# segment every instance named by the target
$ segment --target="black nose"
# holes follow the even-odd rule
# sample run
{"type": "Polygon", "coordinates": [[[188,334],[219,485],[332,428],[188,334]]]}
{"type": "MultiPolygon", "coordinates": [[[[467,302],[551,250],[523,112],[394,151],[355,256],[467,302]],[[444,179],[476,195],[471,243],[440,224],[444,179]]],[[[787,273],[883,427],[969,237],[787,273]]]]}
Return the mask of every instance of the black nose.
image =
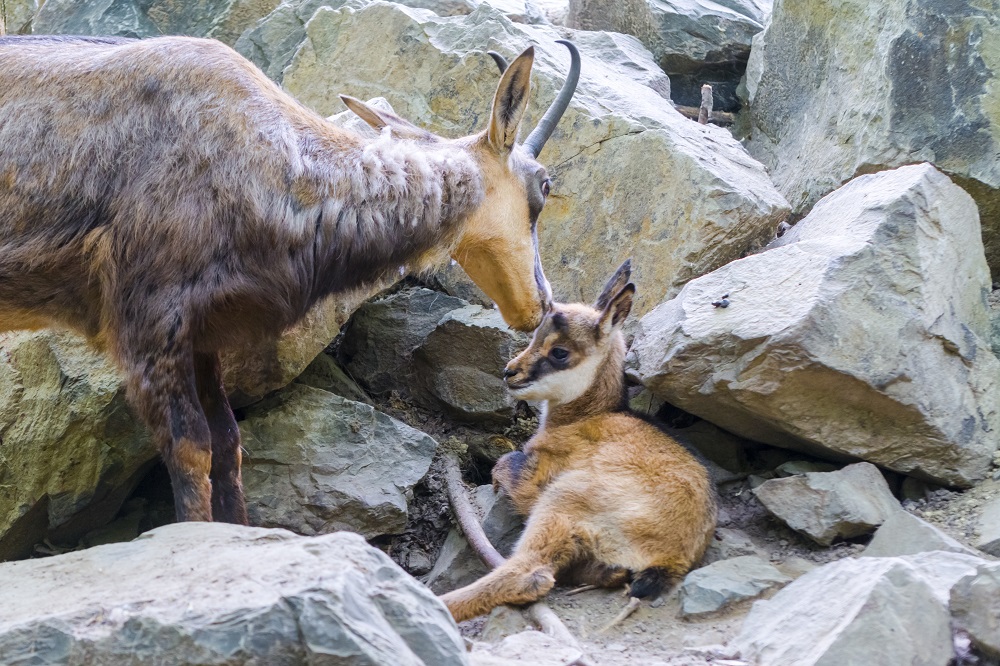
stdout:
{"type": "Polygon", "coordinates": [[[515,376],[520,372],[518,370],[509,368],[505,368],[503,372],[503,377],[505,380],[515,376]]]}

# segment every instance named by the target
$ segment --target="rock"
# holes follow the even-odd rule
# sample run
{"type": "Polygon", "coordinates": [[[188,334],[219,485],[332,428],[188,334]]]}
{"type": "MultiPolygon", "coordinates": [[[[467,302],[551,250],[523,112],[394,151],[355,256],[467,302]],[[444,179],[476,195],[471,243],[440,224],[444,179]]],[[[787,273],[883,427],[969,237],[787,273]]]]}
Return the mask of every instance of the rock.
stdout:
{"type": "Polygon", "coordinates": [[[707,549],[702,561],[706,565],[721,561],[734,559],[743,556],[755,556],[759,558],[766,557],[766,552],[755,545],[747,534],[738,529],[721,527],[717,527],[714,536],[707,549]]]}
{"type": "MultiPolygon", "coordinates": [[[[433,568],[424,582],[435,593],[441,594],[471,583],[488,573],[489,569],[480,560],[457,529],[451,529],[448,535],[433,568]]],[[[490,485],[478,486],[472,498],[474,506],[478,507],[483,518],[481,522],[485,534],[501,555],[509,556],[523,529],[523,518],[516,514],[510,501],[506,494],[496,493],[490,485]]]]}
{"type": "Polygon", "coordinates": [[[38,0],[4,0],[0,14],[0,26],[4,27],[7,34],[30,34],[33,19],[38,9],[38,0]]]}
{"type": "MultiPolygon", "coordinates": [[[[681,117],[662,96],[665,78],[634,38],[580,32],[572,34],[584,57],[578,92],[541,156],[556,184],[539,221],[543,265],[559,299],[591,301],[605,283],[607,267],[632,256],[634,280],[642,285],[632,312],[641,314],[693,277],[716,268],[772,237],[777,224],[787,213],[786,205],[770,184],[765,172],[723,128],[701,125],[681,117]]],[[[296,19],[305,27],[293,35],[274,15],[257,26],[258,42],[242,42],[241,50],[305,104],[325,115],[343,110],[338,92],[361,98],[387,97],[401,116],[447,137],[482,131],[497,81],[496,67],[484,52],[492,48],[510,58],[532,43],[535,47],[534,84],[524,126],[532,128],[563,84],[569,63],[565,48],[554,41],[567,35],[551,27],[515,24],[495,10],[482,5],[468,16],[442,17],[397,5],[374,3],[363,7],[319,8],[296,19]]]]}
{"type": "Polygon", "coordinates": [[[489,613],[477,638],[484,643],[497,643],[507,637],[533,628],[533,623],[525,614],[521,608],[508,605],[503,605],[495,608],[489,613]]]}
{"type": "Polygon", "coordinates": [[[32,545],[46,538],[56,542],[70,542],[110,520],[158,455],[146,432],[129,410],[119,376],[112,364],[77,337],[64,333],[0,333],[0,519],[0,561],[30,555],[32,545]]]}
{"type": "Polygon", "coordinates": [[[705,420],[699,420],[692,425],[670,431],[677,435],[680,440],[689,444],[705,457],[717,465],[734,474],[741,475],[746,473],[748,469],[746,454],[746,441],[721,429],[705,420]]]}
{"type": "Polygon", "coordinates": [[[467,304],[463,301],[441,293],[421,288],[408,288],[383,298],[367,302],[360,307],[346,327],[338,352],[338,358],[347,372],[373,394],[384,395],[395,389],[408,398],[413,384],[411,357],[412,351],[422,344],[444,315],[467,304]]]}
{"type": "Polygon", "coordinates": [[[279,0],[146,0],[124,0],[116,2],[81,2],[77,0],[46,0],[33,23],[34,34],[47,34],[111,35],[138,38],[166,35],[185,35],[197,37],[211,37],[232,45],[244,30],[266,15],[278,5],[279,0]]]}
{"type": "Polygon", "coordinates": [[[957,582],[951,591],[950,606],[956,627],[967,632],[978,649],[993,659],[1000,659],[1000,563],[986,563],[980,565],[975,573],[971,573],[957,582]]]}
{"type": "Polygon", "coordinates": [[[414,352],[412,371],[425,391],[413,391],[414,400],[429,408],[443,410],[453,418],[466,421],[508,423],[512,417],[515,401],[508,393],[502,377],[507,362],[528,345],[529,337],[509,328],[497,310],[475,305],[467,305],[445,314],[414,352]]]}
{"type": "Polygon", "coordinates": [[[947,604],[951,587],[964,576],[973,572],[981,560],[956,553],[934,552],[903,557],[843,559],[815,569],[788,585],[769,600],[756,602],[731,646],[739,650],[743,660],[761,666],[842,666],[878,664],[882,666],[945,666],[953,656],[947,604]]]}
{"type": "Polygon", "coordinates": [[[815,472],[831,472],[840,468],[836,465],[827,463],[796,460],[783,463],[775,469],[776,476],[781,478],[815,472]]]}
{"type": "Polygon", "coordinates": [[[577,662],[584,656],[579,648],[563,644],[554,637],[539,631],[531,630],[508,636],[495,645],[488,645],[484,643],[477,643],[474,647],[471,659],[473,666],[512,666],[524,664],[535,666],[563,666],[577,662]]]}
{"type": "Polygon", "coordinates": [[[407,513],[406,493],[427,474],[437,443],[430,437],[364,404],[306,386],[294,385],[247,410],[247,418],[241,424],[244,449],[243,477],[251,524],[267,527],[284,527],[302,534],[311,535],[346,529],[371,537],[402,532],[406,525],[407,513]]]}
{"type": "Polygon", "coordinates": [[[791,578],[783,574],[768,562],[757,556],[746,555],[713,563],[690,572],[680,585],[681,617],[696,618],[716,613],[737,602],[758,597],[766,592],[791,582],[791,578]]]}
{"type": "Polygon", "coordinates": [[[445,606],[382,553],[354,534],[344,533],[302,538],[286,531],[194,522],[164,526],[131,542],[97,547],[56,557],[0,565],[0,584],[9,596],[0,610],[0,650],[8,663],[57,663],[117,665],[162,662],[193,664],[252,663],[273,665],[350,663],[354,664],[447,665],[467,664],[463,642],[445,606]]]}
{"type": "Polygon", "coordinates": [[[1000,496],[995,496],[984,505],[976,527],[977,537],[976,544],[977,548],[991,555],[1000,557],[1000,496]]]}
{"type": "Polygon", "coordinates": [[[1000,9],[1000,2],[993,0],[975,5],[942,6],[934,0],[898,1],[874,4],[859,0],[838,0],[820,5],[776,0],[768,28],[755,38],[746,76],[747,106],[752,127],[748,150],[770,168],[775,183],[797,211],[803,212],[824,195],[859,174],[924,161],[934,162],[975,198],[982,216],[987,258],[994,273],[1000,268],[1000,166],[994,156],[1000,151],[1000,113],[993,101],[991,80],[1000,74],[1000,31],[992,19],[1000,9]]]}
{"type": "Polygon", "coordinates": [[[769,480],[755,488],[753,492],[767,510],[793,529],[806,535],[821,545],[830,545],[834,540],[851,538],[871,533],[894,513],[902,510],[876,467],[868,463],[856,463],[835,472],[821,473],[817,472],[780,479],[769,480]]]}
{"type": "Polygon", "coordinates": [[[975,205],[971,198],[930,165],[924,163],[858,178],[817,204],[811,213],[765,250],[688,283],[679,295],[641,319],[630,355],[633,372],[651,391],[677,406],[749,439],[834,459],[864,459],[896,471],[949,485],[968,486],[987,475],[1000,424],[1000,364],[990,351],[984,295],[991,284],[982,253],[975,205]],[[724,309],[711,306],[725,293],[732,305],[724,309]]]}
{"type": "Polygon", "coordinates": [[[987,298],[987,302],[989,307],[990,325],[990,340],[991,348],[994,354],[1000,357],[1000,289],[993,289],[987,298]]]}
{"type": "Polygon", "coordinates": [[[861,555],[867,557],[881,557],[907,555],[931,551],[946,551],[981,557],[979,552],[962,544],[931,524],[906,511],[894,511],[877,530],[872,540],[861,555]]]}
{"type": "Polygon", "coordinates": [[[700,89],[702,84],[711,84],[716,97],[715,108],[733,110],[740,108],[735,90],[745,69],[751,48],[751,39],[764,28],[771,11],[771,0],[729,0],[725,2],[673,2],[666,0],[570,0],[566,23],[568,27],[584,30],[606,30],[634,35],[648,48],[662,68],[672,79],[676,103],[696,107],[700,105],[700,89]]]}
{"type": "Polygon", "coordinates": [[[337,363],[331,356],[321,352],[294,382],[332,393],[354,401],[373,405],[372,401],[364,391],[337,363]]]}

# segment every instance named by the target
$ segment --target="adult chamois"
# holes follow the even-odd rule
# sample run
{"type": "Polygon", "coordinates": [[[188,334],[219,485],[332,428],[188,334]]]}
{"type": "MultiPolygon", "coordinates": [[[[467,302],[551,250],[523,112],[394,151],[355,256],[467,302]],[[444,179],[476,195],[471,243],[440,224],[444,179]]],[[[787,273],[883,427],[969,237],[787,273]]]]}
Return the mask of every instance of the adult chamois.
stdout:
{"type": "Polygon", "coordinates": [[[219,350],[282,333],[319,300],[405,270],[423,270],[453,257],[495,303],[510,326],[529,331],[539,322],[552,296],[538,257],[536,223],[551,183],[536,158],[570,101],[579,75],[580,56],[569,42],[572,66],[560,94],[522,145],[515,142],[528,99],[533,48],[525,49],[499,81],[486,130],[463,138],[447,140],[347,96],[343,102],[381,134],[373,142],[336,127],[286,94],[250,62],[217,41],[178,37],[142,40],[38,36],[0,38],[0,331],[61,325],[77,330],[106,349],[123,371],[129,400],[150,429],[171,476],[178,519],[248,522],[240,474],[240,435],[221,380],[219,350]]]}
{"type": "Polygon", "coordinates": [[[617,587],[631,581],[629,606],[619,619],[635,608],[640,598],[655,597],[680,579],[701,558],[712,537],[716,516],[715,493],[707,471],[686,449],[655,426],[628,411],[624,377],[625,343],[621,328],[631,308],[635,287],[629,282],[631,262],[625,262],[611,278],[593,307],[580,304],[554,304],[534,333],[530,346],[507,365],[504,375],[511,393],[518,398],[543,401],[539,430],[520,451],[505,454],[493,468],[493,484],[506,490],[518,512],[529,517],[511,558],[478,581],[441,597],[457,622],[488,612],[497,605],[530,603],[546,595],[558,577],[590,586],[617,587]]]}

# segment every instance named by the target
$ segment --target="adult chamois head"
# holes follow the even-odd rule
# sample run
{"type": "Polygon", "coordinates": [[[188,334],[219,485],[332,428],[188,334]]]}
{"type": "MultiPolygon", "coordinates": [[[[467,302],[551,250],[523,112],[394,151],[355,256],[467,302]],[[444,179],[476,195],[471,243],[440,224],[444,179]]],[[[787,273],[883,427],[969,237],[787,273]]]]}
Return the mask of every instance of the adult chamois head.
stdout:
{"type": "MultiPolygon", "coordinates": [[[[530,77],[535,48],[529,47],[509,65],[503,57],[493,51],[488,53],[499,66],[502,75],[493,99],[488,127],[477,134],[450,142],[465,147],[481,170],[485,195],[481,203],[468,215],[451,255],[472,279],[497,305],[505,321],[515,329],[532,331],[551,302],[551,288],[544,274],[538,251],[537,220],[550,191],[551,183],[547,170],[536,159],[572,99],[579,78],[580,57],[575,45],[565,40],[557,40],[568,48],[571,56],[571,67],[561,91],[528,137],[520,145],[516,140],[529,97],[530,77]]],[[[378,131],[389,129],[395,136],[429,144],[447,142],[399,117],[377,109],[349,96],[340,95],[347,107],[378,131]]]]}
{"type": "Polygon", "coordinates": [[[172,37],[137,40],[107,37],[0,37],[0,331],[63,325],[101,342],[122,369],[130,401],[149,428],[171,474],[178,519],[247,521],[240,471],[240,435],[222,383],[219,351],[276,336],[301,319],[318,300],[410,270],[424,270],[453,257],[497,304],[509,325],[530,330],[541,320],[551,295],[539,262],[535,225],[550,187],[545,170],[535,159],[570,101],[579,75],[580,57],[571,44],[572,68],[558,97],[523,144],[515,142],[528,98],[533,49],[526,49],[501,76],[485,131],[449,141],[348,97],[346,104],[381,133],[372,141],[333,125],[289,96],[242,56],[215,40],[172,37]]]}

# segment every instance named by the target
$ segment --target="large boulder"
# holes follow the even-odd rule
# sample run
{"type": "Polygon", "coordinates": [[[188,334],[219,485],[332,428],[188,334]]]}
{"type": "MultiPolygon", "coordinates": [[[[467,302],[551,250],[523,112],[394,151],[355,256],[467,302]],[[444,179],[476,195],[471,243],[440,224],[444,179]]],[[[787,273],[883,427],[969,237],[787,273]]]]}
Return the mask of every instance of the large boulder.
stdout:
{"type": "Polygon", "coordinates": [[[999,1],[944,3],[933,0],[834,0],[822,3],[775,0],[771,20],[766,30],[755,38],[745,80],[751,132],[748,151],[768,166],[776,184],[797,211],[806,211],[815,201],[860,173],[930,160],[974,196],[979,206],[988,261],[994,271],[1000,270],[1000,160],[1000,111],[992,81],[1000,74],[1000,27],[994,19],[1000,11],[999,1]]]}
{"type": "Polygon", "coordinates": [[[951,590],[951,609],[957,627],[967,632],[978,649],[993,659],[1000,659],[1000,563],[984,563],[979,566],[977,570],[961,579],[951,590]]]}
{"type": "Polygon", "coordinates": [[[700,89],[703,84],[712,84],[717,107],[733,110],[739,107],[735,89],[746,68],[753,36],[763,30],[771,11],[771,0],[724,0],[718,3],[694,0],[570,0],[566,23],[568,27],[584,30],[606,30],[634,35],[650,50],[657,61],[673,81],[674,102],[697,107],[700,103],[700,89]]]}
{"type": "Polygon", "coordinates": [[[947,666],[953,655],[952,640],[948,607],[950,590],[963,577],[975,572],[982,559],[943,551],[902,557],[845,559],[815,569],[794,581],[769,600],[756,602],[732,644],[747,662],[762,666],[947,666]]]}
{"type": "Polygon", "coordinates": [[[69,333],[8,333],[0,335],[0,511],[0,561],[29,555],[33,545],[46,537],[57,542],[70,541],[112,519],[125,498],[158,455],[154,446],[127,406],[119,374],[106,358],[69,333]]]}
{"type": "Polygon", "coordinates": [[[896,512],[903,511],[878,469],[869,463],[858,463],[833,472],[814,472],[766,481],[752,491],[768,511],[794,529],[822,545],[830,545],[834,540],[851,538],[872,533],[896,512]]]}
{"type": "Polygon", "coordinates": [[[444,605],[381,552],[367,545],[359,535],[344,533],[302,538],[289,532],[214,523],[184,523],[159,528],[132,542],[102,546],[51,558],[0,565],[0,583],[6,594],[0,613],[0,651],[6,664],[101,664],[105,666],[164,663],[210,666],[215,664],[330,665],[349,663],[361,666],[457,666],[468,663],[462,638],[444,605]]]}
{"type": "Polygon", "coordinates": [[[642,318],[630,359],[639,378],[655,394],[734,433],[758,441],[828,457],[866,460],[903,473],[946,484],[966,486],[987,475],[1000,427],[1000,364],[989,349],[985,296],[991,283],[982,251],[976,205],[967,194],[929,164],[921,164],[858,178],[818,203],[811,213],[765,250],[688,283],[678,296],[642,318]],[[713,306],[728,294],[728,308],[713,306]]]}
{"type": "Polygon", "coordinates": [[[247,410],[247,418],[241,424],[245,454],[243,472],[250,521],[257,526],[287,528],[308,536],[343,529],[359,532],[367,537],[403,532],[407,518],[407,497],[414,485],[426,475],[437,447],[434,439],[366,405],[297,383],[247,410]]]}
{"type": "Polygon", "coordinates": [[[183,35],[214,38],[232,45],[243,32],[276,7],[280,0],[156,0],[101,0],[96,2],[75,0],[46,0],[33,21],[33,33],[41,34],[108,35],[138,38],[162,35],[183,35]]]}
{"type": "MultiPolygon", "coordinates": [[[[539,223],[543,264],[560,300],[592,300],[606,281],[609,267],[633,256],[634,278],[641,287],[634,310],[640,314],[680,288],[686,281],[740,256],[749,248],[770,238],[788,209],[763,170],[724,129],[697,124],[682,117],[651,83],[664,81],[647,52],[639,62],[631,54],[645,52],[634,39],[579,32],[569,35],[579,43],[584,60],[577,94],[541,156],[556,183],[539,223]]],[[[306,20],[300,40],[279,31],[276,21],[266,20],[258,27],[266,45],[243,51],[275,77],[280,71],[283,86],[304,103],[325,115],[343,109],[337,93],[345,93],[364,99],[379,96],[388,98],[400,115],[448,137],[483,130],[498,78],[496,67],[484,52],[492,48],[511,58],[529,45],[535,45],[534,88],[525,119],[527,128],[535,124],[564,82],[569,63],[566,49],[554,41],[567,35],[550,27],[516,24],[486,5],[467,16],[441,18],[429,12],[382,3],[364,6],[320,7],[306,20]],[[257,61],[259,53],[292,54],[282,67],[272,55],[257,61]]]]}

